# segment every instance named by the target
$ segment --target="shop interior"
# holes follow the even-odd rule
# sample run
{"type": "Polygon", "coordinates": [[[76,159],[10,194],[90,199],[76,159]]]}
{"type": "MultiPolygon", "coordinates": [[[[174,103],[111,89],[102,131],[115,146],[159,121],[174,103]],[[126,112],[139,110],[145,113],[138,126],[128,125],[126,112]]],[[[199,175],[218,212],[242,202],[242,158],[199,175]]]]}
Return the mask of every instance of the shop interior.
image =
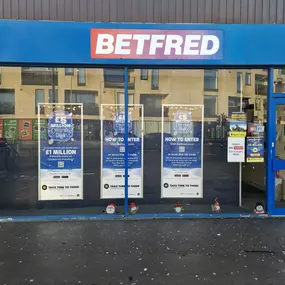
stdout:
{"type": "MultiPolygon", "coordinates": [[[[105,137],[125,137],[124,130],[118,131],[121,127],[115,124],[115,117],[120,110],[125,117],[124,104],[128,97],[128,118],[131,123],[128,132],[128,138],[140,138],[139,150],[140,170],[136,173],[139,185],[138,197],[129,195],[128,204],[135,205],[136,209],[133,214],[177,213],[177,205],[181,205],[184,213],[214,213],[216,201],[223,213],[252,213],[259,204],[265,207],[266,186],[266,148],[267,98],[268,78],[267,69],[177,69],[129,68],[127,79],[122,68],[109,68],[1,67],[0,108],[0,215],[58,215],[81,214],[102,214],[107,212],[108,205],[114,205],[118,214],[124,214],[124,197],[118,197],[117,193],[108,191],[105,186],[104,154],[108,151],[105,144],[105,137]],[[82,103],[82,114],[77,108],[74,112],[77,122],[74,126],[81,134],[79,139],[82,147],[82,199],[41,199],[41,141],[50,139],[46,134],[48,130],[49,110],[44,106],[74,106],[82,103]],[[199,138],[201,144],[195,155],[201,160],[198,165],[201,184],[196,196],[183,196],[182,192],[176,196],[165,189],[168,170],[163,169],[170,149],[165,138],[176,136],[183,126],[183,138],[199,138]],[[228,145],[231,129],[231,123],[236,113],[245,113],[246,135],[239,135],[244,139],[243,162],[229,162],[228,145]],[[251,157],[247,152],[247,143],[258,137],[262,145],[258,151],[258,157],[251,157]],[[187,112],[192,116],[181,125],[174,125],[177,112],[187,112]],[[127,88],[128,96],[124,95],[127,88]]],[[[285,106],[280,106],[277,110],[277,125],[276,156],[284,160],[285,124],[285,106]]],[[[276,173],[275,190],[275,202],[278,207],[284,207],[285,195],[285,174],[281,172],[276,173]]],[[[280,88],[285,77],[285,70],[275,69],[274,76],[276,88],[280,88]]],[[[120,184],[125,184],[124,165],[120,170],[120,184]]],[[[181,152],[187,152],[187,148],[181,148],[181,152]]],[[[126,148],[131,152],[133,147],[126,148]]]]}

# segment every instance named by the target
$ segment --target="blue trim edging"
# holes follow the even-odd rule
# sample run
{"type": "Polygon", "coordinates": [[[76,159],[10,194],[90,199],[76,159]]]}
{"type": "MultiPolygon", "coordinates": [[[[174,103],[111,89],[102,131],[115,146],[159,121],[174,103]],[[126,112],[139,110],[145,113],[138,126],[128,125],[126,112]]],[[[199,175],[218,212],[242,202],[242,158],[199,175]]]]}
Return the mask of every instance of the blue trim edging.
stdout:
{"type": "Polygon", "coordinates": [[[36,216],[6,216],[0,217],[0,223],[9,222],[35,222],[64,221],[77,221],[100,220],[119,220],[117,219],[126,220],[149,219],[196,219],[221,218],[219,219],[228,218],[251,218],[272,217],[266,214],[262,215],[255,214],[249,213],[221,213],[217,214],[197,213],[188,213],[180,215],[173,213],[160,213],[158,214],[137,214],[125,217],[126,216],[120,215],[94,214],[84,215],[58,215],[36,216]]]}

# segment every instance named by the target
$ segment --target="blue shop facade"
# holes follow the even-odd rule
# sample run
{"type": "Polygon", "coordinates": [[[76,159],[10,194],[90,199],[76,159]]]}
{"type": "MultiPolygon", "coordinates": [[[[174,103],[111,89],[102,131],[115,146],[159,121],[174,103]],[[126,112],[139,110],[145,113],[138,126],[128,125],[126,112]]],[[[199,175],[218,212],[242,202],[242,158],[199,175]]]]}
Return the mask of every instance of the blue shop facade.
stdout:
{"type": "Polygon", "coordinates": [[[281,216],[285,214],[285,42],[284,25],[161,24],[89,23],[4,20],[0,22],[2,41],[0,48],[1,83],[0,88],[0,219],[4,221],[73,219],[130,218],[163,217],[167,218],[281,216]]]}

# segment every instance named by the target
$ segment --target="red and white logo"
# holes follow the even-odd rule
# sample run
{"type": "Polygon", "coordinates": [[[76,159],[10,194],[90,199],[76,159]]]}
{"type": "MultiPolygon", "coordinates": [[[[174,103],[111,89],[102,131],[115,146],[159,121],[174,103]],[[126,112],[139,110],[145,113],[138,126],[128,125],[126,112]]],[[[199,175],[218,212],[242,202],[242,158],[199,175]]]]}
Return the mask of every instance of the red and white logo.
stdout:
{"type": "Polygon", "coordinates": [[[215,30],[148,30],[126,29],[91,29],[91,58],[121,58],[144,59],[222,59],[223,54],[222,43],[223,32],[215,30]]]}

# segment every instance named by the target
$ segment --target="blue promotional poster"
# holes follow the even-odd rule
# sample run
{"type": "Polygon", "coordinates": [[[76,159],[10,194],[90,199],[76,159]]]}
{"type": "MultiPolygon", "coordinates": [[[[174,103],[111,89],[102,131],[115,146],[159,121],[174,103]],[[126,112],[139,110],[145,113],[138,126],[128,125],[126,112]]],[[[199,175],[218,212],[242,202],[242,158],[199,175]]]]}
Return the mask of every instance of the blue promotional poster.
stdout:
{"type": "Polygon", "coordinates": [[[82,141],[82,137],[81,133],[82,127],[82,120],[79,115],[73,115],[70,108],[60,108],[64,105],[58,105],[55,111],[54,104],[44,104],[46,110],[49,110],[47,128],[47,139],[41,139],[39,134],[39,173],[40,177],[39,182],[39,200],[78,200],[83,199],[83,186],[82,141]],[[74,120],[73,117],[79,117],[79,119],[74,120]]]}
{"type": "Polygon", "coordinates": [[[246,153],[246,162],[264,162],[264,138],[258,137],[249,137],[247,138],[246,153]]]}
{"type": "MultiPolygon", "coordinates": [[[[102,138],[101,147],[102,161],[101,172],[102,170],[101,191],[101,199],[118,198],[124,198],[125,184],[125,142],[124,138],[125,130],[125,112],[121,110],[119,105],[101,105],[101,112],[103,120],[101,120],[102,138]]],[[[139,198],[143,198],[142,183],[142,145],[143,141],[141,136],[142,122],[139,118],[139,112],[135,112],[142,108],[140,105],[131,109],[130,109],[128,114],[129,118],[128,125],[128,165],[129,181],[128,183],[129,197],[139,198]]]]}
{"type": "Polygon", "coordinates": [[[203,163],[202,159],[203,155],[203,143],[203,106],[199,105],[163,105],[162,108],[167,108],[169,111],[168,118],[163,118],[162,131],[162,198],[203,198],[203,163]]]}

